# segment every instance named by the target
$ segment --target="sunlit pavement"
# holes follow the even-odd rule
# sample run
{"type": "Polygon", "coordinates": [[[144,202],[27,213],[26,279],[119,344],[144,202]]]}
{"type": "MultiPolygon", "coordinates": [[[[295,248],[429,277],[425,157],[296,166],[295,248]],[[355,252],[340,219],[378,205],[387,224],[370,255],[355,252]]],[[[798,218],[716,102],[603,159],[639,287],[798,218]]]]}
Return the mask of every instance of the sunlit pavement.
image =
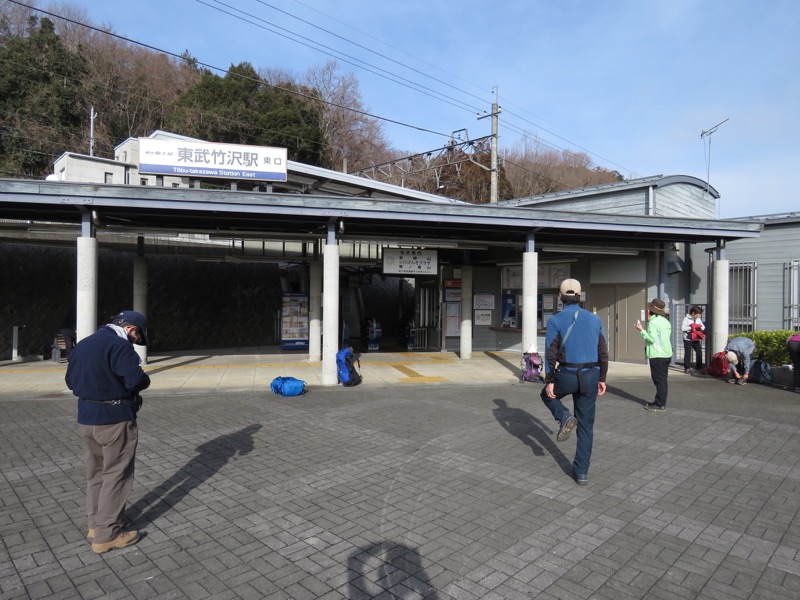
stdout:
{"type": "Polygon", "coordinates": [[[450,353],[373,353],[361,355],[362,385],[354,388],[320,386],[320,367],[297,355],[245,349],[151,356],[146,367],[153,380],[141,413],[136,480],[127,513],[144,536],[136,546],[95,556],[85,538],[83,466],[75,422],[75,401],[62,382],[66,363],[0,363],[0,598],[486,598],[491,599],[800,598],[800,435],[800,394],[754,384],[739,387],[672,369],[667,413],[651,413],[641,408],[655,393],[646,365],[611,364],[608,393],[599,400],[590,485],[578,488],[569,475],[576,439],[556,443],[557,426],[539,399],[541,384],[519,383],[518,353],[475,353],[469,361],[450,353]],[[303,397],[278,397],[268,391],[272,377],[288,374],[307,381],[308,392],[303,397]]]}

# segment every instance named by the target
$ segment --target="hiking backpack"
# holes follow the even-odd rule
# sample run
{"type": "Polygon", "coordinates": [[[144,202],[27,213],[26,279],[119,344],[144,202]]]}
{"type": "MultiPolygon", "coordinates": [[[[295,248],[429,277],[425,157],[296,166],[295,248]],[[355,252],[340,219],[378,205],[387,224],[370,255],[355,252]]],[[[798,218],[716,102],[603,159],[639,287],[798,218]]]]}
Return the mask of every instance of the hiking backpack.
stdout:
{"type": "Polygon", "coordinates": [[[542,360],[540,356],[537,352],[526,352],[522,354],[520,382],[535,382],[533,381],[543,382],[545,378],[541,375],[542,365],[542,360]]]}
{"type": "Polygon", "coordinates": [[[730,365],[727,360],[725,351],[721,351],[712,355],[711,363],[707,370],[708,374],[715,377],[724,377],[728,375],[730,365]]]}
{"type": "Polygon", "coordinates": [[[273,379],[270,385],[271,390],[273,394],[285,396],[292,396],[303,395],[305,392],[305,381],[303,381],[293,377],[282,377],[280,376],[273,379]]]}
{"type": "Polygon", "coordinates": [[[759,383],[767,385],[772,385],[771,366],[768,362],[758,359],[753,361],[749,372],[749,382],[759,383]]]}
{"type": "Polygon", "coordinates": [[[345,347],[336,353],[336,358],[337,372],[339,381],[343,386],[348,387],[359,385],[362,381],[362,377],[356,368],[354,363],[358,362],[360,368],[360,361],[354,356],[352,347],[345,347]]]}

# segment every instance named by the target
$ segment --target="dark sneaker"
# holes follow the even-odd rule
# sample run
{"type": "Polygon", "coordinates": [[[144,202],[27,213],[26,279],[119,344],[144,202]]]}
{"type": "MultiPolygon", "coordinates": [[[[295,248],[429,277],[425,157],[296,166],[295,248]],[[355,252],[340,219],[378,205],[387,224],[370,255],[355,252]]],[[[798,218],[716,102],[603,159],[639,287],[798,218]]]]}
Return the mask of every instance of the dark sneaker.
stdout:
{"type": "Polygon", "coordinates": [[[643,407],[647,410],[653,412],[666,412],[666,407],[657,405],[654,403],[648,403],[643,407]]]}
{"type": "Polygon", "coordinates": [[[557,434],[557,441],[561,442],[568,440],[572,431],[577,424],[577,420],[574,416],[570,415],[561,421],[561,425],[557,434]]]}
{"type": "Polygon", "coordinates": [[[747,383],[745,379],[741,378],[736,381],[737,386],[738,385],[746,385],[747,383]]]}
{"type": "Polygon", "coordinates": [[[584,486],[588,485],[588,474],[574,474],[575,480],[578,486],[584,486]]]}

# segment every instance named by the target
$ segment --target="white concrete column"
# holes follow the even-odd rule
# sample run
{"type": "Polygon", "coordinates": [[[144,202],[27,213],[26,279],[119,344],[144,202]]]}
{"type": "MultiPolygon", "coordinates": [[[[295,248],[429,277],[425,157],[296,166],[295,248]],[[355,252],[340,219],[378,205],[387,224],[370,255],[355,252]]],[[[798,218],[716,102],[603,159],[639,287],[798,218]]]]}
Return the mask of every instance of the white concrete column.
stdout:
{"type": "Polygon", "coordinates": [[[324,245],[323,285],[322,330],[322,361],[321,384],[327,386],[335,386],[338,382],[336,363],[336,355],[339,343],[338,337],[339,311],[339,248],[335,241],[324,245]]]}
{"type": "Polygon", "coordinates": [[[729,261],[717,259],[712,262],[712,319],[711,346],[708,350],[711,354],[722,351],[727,344],[729,332],[729,261]]]}
{"type": "Polygon", "coordinates": [[[320,260],[315,260],[310,263],[309,274],[309,362],[319,362],[322,358],[322,306],[323,266],[320,260]]]}
{"type": "MultiPolygon", "coordinates": [[[[142,314],[147,318],[148,298],[148,268],[147,259],[143,256],[134,256],[133,273],[133,304],[132,309],[142,314]]],[[[133,345],[133,347],[139,356],[142,364],[147,364],[148,346],[133,345]]],[[[148,320],[148,329],[150,324],[148,320]]]]}
{"type": "Polygon", "coordinates": [[[462,265],[461,270],[462,275],[461,280],[461,311],[460,334],[460,358],[464,361],[472,358],[472,337],[473,315],[473,267],[470,265],[462,265]]]}
{"type": "Polygon", "coordinates": [[[77,240],[77,259],[76,298],[76,342],[92,334],[97,330],[97,315],[98,247],[96,238],[87,236],[79,236],[77,240]]]}
{"type": "Polygon", "coordinates": [[[538,254],[534,251],[525,251],[523,256],[522,323],[522,352],[538,352],[538,333],[537,328],[538,300],[538,254]]]}

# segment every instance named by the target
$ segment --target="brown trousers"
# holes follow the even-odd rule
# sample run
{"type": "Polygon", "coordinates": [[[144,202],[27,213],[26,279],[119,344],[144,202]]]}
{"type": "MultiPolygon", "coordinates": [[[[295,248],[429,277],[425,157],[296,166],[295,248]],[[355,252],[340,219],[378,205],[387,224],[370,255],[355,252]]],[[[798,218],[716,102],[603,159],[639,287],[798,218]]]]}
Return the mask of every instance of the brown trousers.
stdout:
{"type": "Polygon", "coordinates": [[[78,425],[83,444],[87,483],[86,506],[89,529],[96,529],[93,543],[103,543],[113,540],[124,528],[124,516],[125,506],[132,487],[134,476],[135,453],[138,441],[138,431],[136,420],[106,425],[78,425]]]}

